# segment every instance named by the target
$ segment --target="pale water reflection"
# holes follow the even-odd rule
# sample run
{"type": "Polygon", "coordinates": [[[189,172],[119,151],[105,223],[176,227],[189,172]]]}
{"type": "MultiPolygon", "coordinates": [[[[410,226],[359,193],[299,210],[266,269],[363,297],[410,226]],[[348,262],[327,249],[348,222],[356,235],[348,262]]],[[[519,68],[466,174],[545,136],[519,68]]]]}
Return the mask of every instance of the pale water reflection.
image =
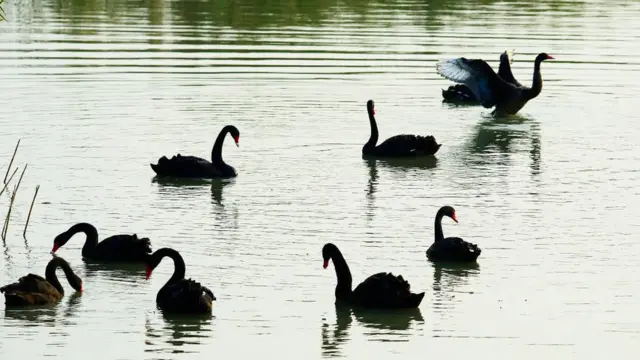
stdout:
{"type": "Polygon", "coordinates": [[[213,336],[212,327],[215,321],[215,316],[208,315],[186,316],[180,316],[163,314],[162,318],[163,322],[154,322],[153,318],[147,316],[145,327],[146,329],[145,352],[161,354],[164,353],[174,354],[179,353],[192,353],[196,354],[200,352],[199,345],[203,345],[203,339],[213,336]]]}
{"type": "Polygon", "coordinates": [[[349,338],[357,337],[356,331],[360,334],[365,336],[367,341],[392,342],[407,342],[413,333],[412,329],[418,328],[425,322],[420,309],[412,309],[392,311],[393,312],[361,309],[352,309],[335,306],[335,320],[328,317],[323,317],[322,332],[322,353],[324,357],[334,357],[343,355],[341,351],[342,346],[349,338]]]}

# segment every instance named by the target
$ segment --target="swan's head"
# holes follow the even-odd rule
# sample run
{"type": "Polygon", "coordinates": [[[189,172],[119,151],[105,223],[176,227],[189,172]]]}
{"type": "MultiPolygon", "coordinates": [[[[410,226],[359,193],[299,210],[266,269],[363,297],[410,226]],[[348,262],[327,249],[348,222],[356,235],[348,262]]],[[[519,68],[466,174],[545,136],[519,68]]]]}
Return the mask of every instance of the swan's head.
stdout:
{"type": "Polygon", "coordinates": [[[550,60],[555,59],[555,58],[551,56],[546,53],[541,53],[536,57],[535,61],[537,62],[541,62],[545,60],[550,60]]]}
{"type": "Polygon", "coordinates": [[[76,275],[74,273],[73,276],[72,276],[68,279],[70,284],[72,288],[78,292],[83,292],[83,284],[82,280],[76,275]]]}
{"type": "Polygon", "coordinates": [[[239,143],[240,133],[238,129],[233,125],[226,125],[222,130],[220,134],[225,134],[228,132],[232,137],[237,147],[239,147],[239,143]]]}
{"type": "Polygon", "coordinates": [[[450,217],[452,219],[457,223],[458,221],[456,215],[455,209],[453,207],[449,206],[443,206],[439,211],[442,215],[450,217]]]}
{"type": "Polygon", "coordinates": [[[150,255],[145,256],[145,261],[144,259],[145,267],[145,275],[147,281],[151,276],[153,271],[159,264],[162,258],[157,256],[154,256],[150,254],[150,255]]]}
{"type": "Polygon", "coordinates": [[[63,232],[54,238],[53,248],[52,249],[51,254],[55,253],[58,249],[66,244],[72,236],[74,234],[72,234],[68,232],[63,232]]]}
{"type": "Polygon", "coordinates": [[[230,129],[230,133],[237,147],[239,147],[239,142],[240,134],[239,130],[235,127],[233,127],[230,129]]]}
{"type": "Polygon", "coordinates": [[[371,114],[375,114],[374,100],[368,100],[367,103],[367,111],[371,114]]]}
{"type": "Polygon", "coordinates": [[[326,243],[328,244],[325,244],[322,250],[323,260],[323,267],[325,270],[328,266],[329,261],[332,257],[335,252],[339,252],[339,251],[335,245],[331,243],[326,243]]]}

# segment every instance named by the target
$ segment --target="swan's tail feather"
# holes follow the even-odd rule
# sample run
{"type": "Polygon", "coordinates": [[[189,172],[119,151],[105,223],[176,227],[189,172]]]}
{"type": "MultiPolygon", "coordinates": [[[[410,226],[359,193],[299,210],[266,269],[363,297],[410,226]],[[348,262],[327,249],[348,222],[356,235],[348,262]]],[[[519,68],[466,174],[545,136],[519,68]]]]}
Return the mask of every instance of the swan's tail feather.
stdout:
{"type": "Polygon", "coordinates": [[[442,144],[438,144],[434,136],[430,135],[426,136],[417,136],[419,143],[416,148],[418,148],[424,152],[424,153],[433,155],[434,154],[439,150],[442,144]]]}
{"type": "Polygon", "coordinates": [[[475,97],[471,91],[466,85],[462,84],[457,84],[449,86],[446,90],[442,88],[442,95],[445,101],[454,101],[465,102],[476,101],[475,97]]]}
{"type": "Polygon", "coordinates": [[[135,240],[139,245],[143,253],[147,254],[151,254],[152,253],[152,249],[151,242],[149,238],[142,238],[138,239],[136,234],[133,235],[136,237],[135,240]]]}
{"type": "Polygon", "coordinates": [[[412,307],[418,307],[421,303],[425,295],[425,294],[423,291],[422,293],[416,294],[411,294],[411,303],[412,307]]]}

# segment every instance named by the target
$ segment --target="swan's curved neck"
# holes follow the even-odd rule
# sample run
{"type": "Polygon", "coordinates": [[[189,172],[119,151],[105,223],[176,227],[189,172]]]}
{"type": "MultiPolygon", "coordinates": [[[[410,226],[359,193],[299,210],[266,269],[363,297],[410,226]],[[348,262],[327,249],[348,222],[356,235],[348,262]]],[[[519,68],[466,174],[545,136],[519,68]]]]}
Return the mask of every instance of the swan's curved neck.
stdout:
{"type": "Polygon", "coordinates": [[[441,211],[438,211],[435,218],[435,227],[434,225],[435,233],[435,242],[437,242],[443,240],[444,238],[441,221],[444,215],[441,211]]]}
{"type": "Polygon", "coordinates": [[[222,164],[226,165],[222,158],[222,150],[224,142],[226,135],[230,130],[227,126],[221,130],[216,140],[212,149],[211,158],[212,163],[217,164],[222,164]]]}
{"type": "Polygon", "coordinates": [[[368,108],[368,112],[369,118],[370,123],[371,133],[370,137],[368,141],[364,146],[366,148],[371,148],[375,147],[378,140],[379,134],[376,121],[374,116],[373,109],[368,108]]]}
{"type": "Polygon", "coordinates": [[[82,256],[89,256],[94,251],[98,244],[98,233],[96,228],[92,225],[88,223],[78,223],[70,228],[67,232],[69,233],[70,237],[77,233],[82,232],[86,234],[86,240],[84,245],[82,249],[82,256]]]}
{"type": "Polygon", "coordinates": [[[337,279],[337,283],[336,287],[335,292],[336,299],[340,300],[344,300],[348,299],[352,292],[352,277],[348,266],[343,256],[339,250],[336,247],[331,255],[331,257],[335,270],[337,279]]]}
{"type": "Polygon", "coordinates": [[[67,262],[61,258],[53,258],[47,265],[45,272],[45,279],[52,285],[57,289],[60,294],[64,294],[64,290],[59,281],[57,277],[55,272],[58,267],[62,268],[69,283],[74,286],[76,282],[76,276],[71,268],[67,262]]]}
{"type": "Polygon", "coordinates": [[[164,257],[168,257],[172,259],[174,264],[174,273],[163,287],[163,289],[172,284],[183,279],[185,275],[185,263],[181,255],[175,250],[168,248],[163,248],[158,250],[152,255],[154,262],[157,261],[158,264],[164,257]]]}
{"type": "Polygon", "coordinates": [[[543,86],[543,82],[541,74],[541,64],[542,60],[536,60],[534,66],[533,79],[531,88],[527,90],[525,94],[528,99],[532,99],[538,96],[541,92],[543,86]]]}

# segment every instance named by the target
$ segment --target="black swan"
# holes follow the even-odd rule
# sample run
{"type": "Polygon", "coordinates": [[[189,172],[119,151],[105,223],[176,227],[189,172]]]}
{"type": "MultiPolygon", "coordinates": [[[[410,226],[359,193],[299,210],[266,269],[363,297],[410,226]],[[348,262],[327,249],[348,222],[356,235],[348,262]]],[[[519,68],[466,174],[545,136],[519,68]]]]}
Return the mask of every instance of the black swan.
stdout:
{"type": "Polygon", "coordinates": [[[35,274],[29,274],[19,279],[18,282],[1,287],[0,292],[4,293],[6,307],[15,306],[44,305],[56,303],[64,296],[64,290],[55,273],[58,267],[62,268],[71,287],[80,292],[83,290],[82,281],[73,271],[68,263],[63,259],[59,257],[54,257],[47,265],[45,271],[45,278],[35,274]]]}
{"type": "Polygon", "coordinates": [[[414,308],[419,306],[425,294],[424,292],[418,294],[410,292],[410,285],[401,275],[395,276],[391,273],[380,273],[372,275],[360,284],[352,292],[352,277],[348,266],[340,250],[333,243],[326,243],[322,249],[322,253],[324,261],[323,266],[326,270],[330,259],[333,260],[337,278],[337,285],[335,291],[336,303],[342,303],[364,308],[414,308]]]}
{"type": "Polygon", "coordinates": [[[435,218],[435,241],[426,252],[427,258],[432,261],[455,262],[475,262],[481,253],[481,249],[477,245],[467,242],[460,238],[454,237],[444,238],[441,222],[443,216],[448,216],[457,223],[456,213],[454,208],[450,206],[443,206],[438,211],[435,218]]]}
{"type": "Polygon", "coordinates": [[[186,178],[230,178],[238,176],[236,170],[231,166],[225,163],[222,158],[222,150],[224,139],[227,133],[231,133],[236,145],[239,146],[239,142],[240,132],[234,125],[227,125],[220,132],[214,144],[211,154],[211,162],[201,158],[193,156],[184,156],[178,154],[170,159],[163,155],[159,160],[157,164],[150,164],[151,167],[158,176],[162,176],[186,178]]]}
{"type": "Polygon", "coordinates": [[[532,88],[510,83],[500,77],[483,59],[467,59],[463,57],[441,61],[436,66],[438,73],[449,80],[467,85],[484,108],[491,108],[495,106],[494,115],[514,114],[524,107],[527,102],[540,94],[543,82],[540,71],[540,66],[542,61],[555,58],[545,53],[540,53],[535,59],[532,88]]]}
{"type": "Polygon", "coordinates": [[[170,257],[174,263],[174,273],[164,286],[157,292],[156,302],[159,308],[168,313],[210,313],[212,309],[212,302],[216,299],[212,291],[193,280],[184,278],[185,274],[185,264],[183,259],[177,251],[170,248],[162,248],[147,257],[146,262],[146,279],[149,279],[153,271],[159,264],[164,257],[170,257]]]}
{"type": "Polygon", "coordinates": [[[52,251],[53,254],[61,247],[65,245],[75,234],[81,232],[85,233],[86,237],[85,243],[82,249],[82,256],[87,259],[96,261],[109,262],[143,262],[146,256],[151,253],[151,246],[150,239],[146,238],[138,238],[136,234],[130,235],[123,234],[109,237],[98,243],[98,233],[96,228],[92,225],[88,223],[79,223],[72,226],[66,231],[58,235],[54,240],[52,251]]]}
{"type": "MultiPolygon", "coordinates": [[[[464,84],[455,84],[446,89],[441,90],[444,101],[449,102],[479,105],[478,100],[471,90],[464,84]]],[[[511,64],[513,57],[513,51],[505,50],[500,56],[499,69],[497,75],[505,81],[522,88],[522,86],[515,78],[512,72],[510,64],[511,64]]]]}
{"type": "Polygon", "coordinates": [[[362,151],[363,155],[379,157],[411,157],[429,155],[435,154],[439,149],[442,144],[438,144],[433,136],[405,135],[407,134],[393,136],[382,143],[376,146],[379,134],[374,114],[375,114],[374,104],[374,100],[368,100],[367,105],[367,109],[369,117],[371,130],[371,134],[367,143],[363,146],[362,151]]]}

